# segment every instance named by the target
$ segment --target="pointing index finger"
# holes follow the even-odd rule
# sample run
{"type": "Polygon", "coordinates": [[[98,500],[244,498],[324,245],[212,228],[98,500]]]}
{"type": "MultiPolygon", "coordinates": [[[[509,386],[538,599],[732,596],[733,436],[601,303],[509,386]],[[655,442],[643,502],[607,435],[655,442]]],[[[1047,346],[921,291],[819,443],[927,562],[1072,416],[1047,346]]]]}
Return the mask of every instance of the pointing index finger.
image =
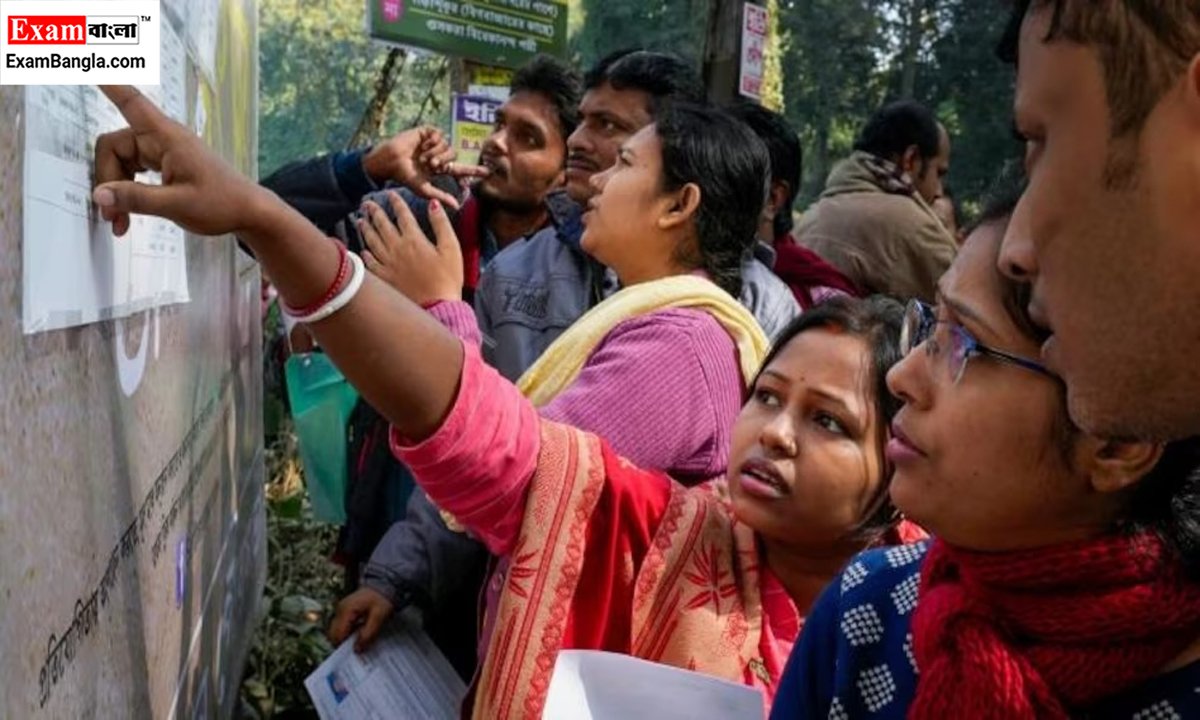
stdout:
{"type": "Polygon", "coordinates": [[[135,87],[127,85],[100,85],[100,89],[109,100],[115,105],[132,128],[139,131],[158,129],[167,118],[158,108],[135,87]]]}

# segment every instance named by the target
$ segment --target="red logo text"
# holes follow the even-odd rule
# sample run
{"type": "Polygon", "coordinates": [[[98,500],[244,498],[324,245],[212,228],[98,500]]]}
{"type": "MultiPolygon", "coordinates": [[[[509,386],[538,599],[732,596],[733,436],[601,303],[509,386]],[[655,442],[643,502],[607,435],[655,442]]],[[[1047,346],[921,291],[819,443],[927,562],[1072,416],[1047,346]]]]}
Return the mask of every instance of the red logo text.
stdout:
{"type": "Polygon", "coordinates": [[[83,16],[10,16],[7,30],[8,36],[8,43],[12,45],[23,44],[28,45],[61,44],[82,45],[87,43],[87,18],[83,16]]]}

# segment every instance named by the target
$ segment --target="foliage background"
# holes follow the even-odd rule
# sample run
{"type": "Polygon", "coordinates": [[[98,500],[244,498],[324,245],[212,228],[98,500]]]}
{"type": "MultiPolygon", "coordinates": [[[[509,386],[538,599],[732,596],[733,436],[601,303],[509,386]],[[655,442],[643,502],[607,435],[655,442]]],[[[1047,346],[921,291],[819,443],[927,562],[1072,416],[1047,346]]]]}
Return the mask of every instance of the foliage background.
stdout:
{"type": "MultiPolygon", "coordinates": [[[[260,9],[259,170],[264,177],[287,162],[346,147],[371,99],[376,78],[387,56],[388,47],[369,41],[365,32],[365,0],[261,0],[260,9]]],[[[440,56],[410,54],[385,114],[381,135],[385,136],[412,125],[420,118],[448,128],[448,79],[445,74],[435,83],[445,59],[440,56]]]]}
{"type": "MultiPolygon", "coordinates": [[[[993,51],[1009,13],[1004,0],[769,0],[779,11],[772,62],[778,62],[780,91],[786,114],[803,139],[805,175],[799,210],[817,196],[834,161],[848,153],[855,134],[871,112],[891,98],[913,97],[935,108],[955,140],[949,186],[968,207],[983,195],[1003,164],[1020,153],[1009,129],[1013,71],[996,59],[993,51]]],[[[261,11],[260,169],[265,175],[290,160],[345,147],[364,112],[388,48],[365,38],[363,0],[262,0],[261,11]]],[[[634,46],[675,52],[699,64],[702,60],[707,18],[716,0],[570,0],[571,57],[584,68],[613,50],[634,46]]],[[[437,79],[444,60],[437,55],[409,56],[386,110],[380,135],[388,135],[420,118],[448,128],[448,76],[437,79]]]]}

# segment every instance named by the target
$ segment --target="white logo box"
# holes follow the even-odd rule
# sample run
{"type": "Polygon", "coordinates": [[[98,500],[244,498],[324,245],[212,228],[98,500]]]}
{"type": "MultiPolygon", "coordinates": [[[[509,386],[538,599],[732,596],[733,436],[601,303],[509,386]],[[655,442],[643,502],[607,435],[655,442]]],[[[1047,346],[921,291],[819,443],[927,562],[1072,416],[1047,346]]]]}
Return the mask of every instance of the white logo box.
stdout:
{"type": "Polygon", "coordinates": [[[61,85],[118,84],[158,85],[161,58],[160,39],[161,8],[159,0],[0,0],[0,85],[61,85]]]}

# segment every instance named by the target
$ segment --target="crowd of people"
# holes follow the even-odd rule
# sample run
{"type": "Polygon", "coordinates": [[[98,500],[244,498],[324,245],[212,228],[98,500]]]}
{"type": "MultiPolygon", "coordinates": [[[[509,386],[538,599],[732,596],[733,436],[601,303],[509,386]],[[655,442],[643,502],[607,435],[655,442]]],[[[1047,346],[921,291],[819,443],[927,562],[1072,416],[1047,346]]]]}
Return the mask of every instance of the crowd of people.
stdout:
{"type": "Polygon", "coordinates": [[[477,166],[461,165],[439,130],[417,127],[370,148],[297,161],[257,184],[231,170],[191,132],[130,87],[104,88],[130,126],[97,139],[95,205],[122,235],[133,212],[167,217],[198,236],[232,233],[258,258],[290,315],[360,391],[367,438],[358,465],[385,467],[353,489],[338,553],[350,568],[329,634],[367,649],[400,607],[419,606],[430,634],[471,687],[462,712],[478,718],[540,717],[559,649],[605,649],[758,687],[773,718],[1168,718],[1200,716],[1200,406],[1200,372],[1190,356],[1200,343],[1200,6],[1189,0],[1019,0],[999,53],[1018,70],[1013,124],[1025,143],[1024,173],[1006,173],[970,225],[942,184],[951,162],[951,137],[932,111],[908,99],[885,104],[865,125],[814,205],[793,216],[801,172],[800,140],[783,116],[755,105],[711,106],[695,70],[672,55],[642,49],[616,53],[582,74],[544,56],[517,72],[477,166]],[[418,486],[397,518],[378,499],[408,481],[418,486]],[[162,187],[133,182],[139,169],[162,170],[162,187]]]}

